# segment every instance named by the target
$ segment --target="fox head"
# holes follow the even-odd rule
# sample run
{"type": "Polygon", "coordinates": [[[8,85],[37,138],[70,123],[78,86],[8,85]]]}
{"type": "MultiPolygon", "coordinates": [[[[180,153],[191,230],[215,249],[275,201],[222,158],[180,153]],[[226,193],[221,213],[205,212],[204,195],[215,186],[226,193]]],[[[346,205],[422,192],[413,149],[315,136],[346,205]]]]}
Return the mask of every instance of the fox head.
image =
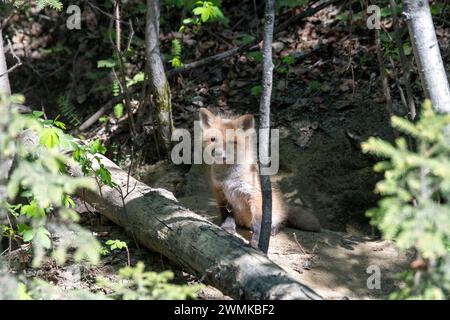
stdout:
{"type": "Polygon", "coordinates": [[[255,121],[253,115],[245,115],[232,119],[223,118],[220,116],[215,116],[212,112],[202,107],[199,112],[200,124],[202,131],[202,144],[205,152],[208,152],[213,157],[216,164],[251,164],[256,163],[255,157],[256,143],[255,121]]]}

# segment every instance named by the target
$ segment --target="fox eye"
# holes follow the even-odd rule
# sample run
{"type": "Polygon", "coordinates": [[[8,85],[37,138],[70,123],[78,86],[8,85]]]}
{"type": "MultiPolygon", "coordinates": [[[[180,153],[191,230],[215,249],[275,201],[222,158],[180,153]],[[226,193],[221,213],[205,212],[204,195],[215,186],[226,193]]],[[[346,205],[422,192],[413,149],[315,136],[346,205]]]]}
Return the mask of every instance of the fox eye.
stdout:
{"type": "Polygon", "coordinates": [[[211,137],[211,142],[213,142],[217,139],[215,137],[211,137]]]}

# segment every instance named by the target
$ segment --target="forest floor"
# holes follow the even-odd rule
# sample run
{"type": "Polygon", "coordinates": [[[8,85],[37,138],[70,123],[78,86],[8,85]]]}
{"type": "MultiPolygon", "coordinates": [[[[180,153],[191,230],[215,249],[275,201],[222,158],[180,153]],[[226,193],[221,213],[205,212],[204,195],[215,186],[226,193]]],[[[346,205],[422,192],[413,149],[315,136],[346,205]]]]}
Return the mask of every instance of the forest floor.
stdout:
{"type": "MultiPolygon", "coordinates": [[[[374,34],[366,29],[364,21],[354,22],[336,18],[343,8],[330,7],[277,35],[273,44],[275,68],[272,104],[272,127],[280,129],[280,171],[276,178],[288,203],[301,203],[311,208],[324,229],[319,233],[309,233],[287,228],[271,240],[269,257],[327,299],[384,299],[396,287],[395,274],[408,267],[411,257],[398,251],[392,242],[382,240],[369,224],[365,212],[376,205],[378,198],[373,192],[376,183],[381,177],[372,171],[376,159],[361,153],[360,143],[370,136],[378,136],[392,141],[394,136],[389,124],[374,46],[374,34]],[[379,266],[381,273],[381,289],[368,289],[368,266],[379,266]],[[290,55],[294,61],[282,59],[290,55]]],[[[109,22],[108,17],[88,20],[95,14],[86,9],[83,13],[87,22],[88,33],[79,32],[73,37],[66,37],[64,27],[49,26],[47,20],[31,25],[24,21],[22,27],[10,34],[13,44],[24,62],[22,71],[26,78],[12,77],[14,91],[25,93],[30,104],[40,109],[43,105],[51,118],[60,112],[56,102],[60,95],[68,91],[79,118],[85,120],[111,97],[111,78],[104,75],[103,70],[92,72],[98,59],[111,50],[107,40],[103,47],[97,44],[109,22]],[[19,47],[31,33],[36,44],[19,47]],[[51,53],[41,49],[52,46],[51,53]],[[42,32],[47,29],[54,30],[53,34],[42,32]]],[[[166,160],[158,162],[151,127],[143,123],[145,135],[132,152],[126,120],[116,120],[111,111],[106,120],[95,124],[85,132],[75,132],[87,138],[99,137],[108,147],[108,156],[124,168],[132,164],[132,176],[153,187],[161,187],[172,191],[183,205],[215,221],[218,215],[203,165],[176,166],[166,160]]],[[[260,82],[261,68],[256,55],[244,54],[226,61],[194,70],[171,80],[175,126],[192,129],[199,107],[207,107],[225,113],[258,113],[258,100],[254,95],[260,82]]],[[[99,266],[81,266],[81,279],[75,281],[71,266],[59,267],[49,262],[39,269],[33,269],[18,251],[13,260],[13,269],[26,271],[28,277],[53,281],[60,289],[85,288],[95,292],[100,290],[95,283],[95,276],[104,276],[113,279],[118,269],[126,265],[125,251],[115,251],[103,257],[99,266]]],[[[232,21],[233,29],[214,27],[200,35],[187,36],[182,39],[187,60],[196,60],[228,49],[237,36],[256,31],[256,22],[247,12],[253,12],[253,1],[244,1],[239,9],[225,2],[224,12],[232,21]]],[[[82,224],[97,234],[101,242],[111,239],[120,239],[129,243],[132,265],[143,260],[151,271],[173,270],[179,283],[195,283],[199,281],[160,255],[136,247],[121,228],[96,215],[84,213],[82,224]]],[[[386,63],[393,99],[393,113],[406,115],[394,79],[401,76],[396,59],[397,69],[386,63]]],[[[450,65],[449,28],[440,24],[436,29],[446,65],[450,65]]],[[[177,34],[174,26],[162,25],[162,52],[170,52],[170,42],[177,34]]],[[[225,298],[219,290],[207,286],[199,296],[203,299],[225,298]]],[[[129,62],[131,71],[142,69],[142,57],[129,62]]],[[[413,89],[416,96],[421,97],[421,90],[413,74],[413,89]]],[[[395,46],[392,41],[385,40],[384,52],[392,52],[395,46]]],[[[136,25],[136,37],[144,38],[138,21],[136,25]]],[[[286,11],[280,19],[286,19],[292,12],[286,11]]],[[[407,30],[403,29],[403,38],[407,39],[407,30]]],[[[393,31],[388,22],[384,27],[393,31]]],[[[242,231],[244,238],[249,232],[242,231]]]]}

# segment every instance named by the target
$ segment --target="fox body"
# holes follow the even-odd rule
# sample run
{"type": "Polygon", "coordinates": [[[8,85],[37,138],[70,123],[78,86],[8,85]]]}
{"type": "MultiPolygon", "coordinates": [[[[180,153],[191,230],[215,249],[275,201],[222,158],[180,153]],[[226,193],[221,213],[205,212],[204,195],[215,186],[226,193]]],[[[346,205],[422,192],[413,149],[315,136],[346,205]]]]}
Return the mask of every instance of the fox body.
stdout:
{"type": "MultiPolygon", "coordinates": [[[[262,197],[256,151],[255,121],[253,115],[245,115],[232,119],[228,119],[215,115],[205,108],[200,108],[200,122],[202,130],[202,144],[205,150],[209,149],[215,160],[210,166],[210,178],[216,201],[221,213],[222,221],[222,228],[234,234],[237,225],[253,230],[252,242],[255,246],[259,238],[262,214],[262,197]]],[[[273,183],[272,188],[272,235],[276,234],[280,229],[288,223],[294,227],[309,231],[320,231],[320,225],[316,217],[301,207],[291,208],[286,208],[278,187],[273,183]]]]}

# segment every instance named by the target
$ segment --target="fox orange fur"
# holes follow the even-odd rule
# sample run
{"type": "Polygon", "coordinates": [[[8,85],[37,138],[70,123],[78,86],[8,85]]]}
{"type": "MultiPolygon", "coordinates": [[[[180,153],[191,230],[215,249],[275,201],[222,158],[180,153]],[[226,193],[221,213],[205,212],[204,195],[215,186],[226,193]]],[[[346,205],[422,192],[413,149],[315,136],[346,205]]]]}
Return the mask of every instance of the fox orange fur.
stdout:
{"type": "MultiPolygon", "coordinates": [[[[236,224],[249,229],[253,230],[252,245],[256,246],[259,237],[262,214],[262,198],[259,174],[256,158],[256,153],[252,148],[252,142],[246,139],[256,139],[247,133],[256,127],[253,115],[244,115],[233,119],[229,119],[217,116],[205,108],[200,108],[200,122],[202,130],[202,143],[204,148],[210,148],[213,157],[221,159],[223,163],[213,163],[210,167],[210,178],[215,197],[222,216],[222,227],[231,233],[235,232],[236,224]],[[238,162],[239,146],[245,153],[243,161],[238,162]],[[230,156],[229,148],[234,147],[234,152],[230,156]],[[227,134],[227,130],[233,130],[234,134],[227,134]],[[235,158],[229,160],[231,156],[235,158]]],[[[291,226],[308,231],[320,231],[320,224],[316,217],[305,209],[298,207],[287,208],[277,186],[272,183],[272,235],[278,233],[280,229],[288,223],[291,226]]]]}

